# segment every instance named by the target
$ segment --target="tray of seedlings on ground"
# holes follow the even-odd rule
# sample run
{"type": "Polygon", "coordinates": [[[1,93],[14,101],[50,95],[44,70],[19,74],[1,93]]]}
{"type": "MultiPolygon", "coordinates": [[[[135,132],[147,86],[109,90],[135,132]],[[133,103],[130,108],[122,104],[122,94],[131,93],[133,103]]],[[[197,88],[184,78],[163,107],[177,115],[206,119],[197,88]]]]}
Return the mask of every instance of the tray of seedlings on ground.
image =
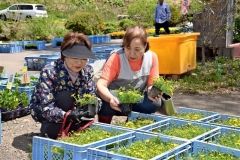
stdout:
{"type": "Polygon", "coordinates": [[[2,120],[5,121],[6,121],[21,117],[29,114],[29,108],[27,107],[29,103],[28,97],[26,93],[24,92],[20,93],[18,90],[14,90],[4,89],[5,90],[0,90],[0,110],[2,113],[2,120]]]}
{"type": "Polygon", "coordinates": [[[177,113],[173,114],[172,116],[177,118],[179,119],[183,119],[195,121],[206,121],[212,117],[217,115],[217,113],[216,112],[212,112],[203,110],[190,108],[182,107],[178,107],[177,109],[177,113]]]}
{"type": "Polygon", "coordinates": [[[181,120],[175,119],[166,119],[168,120],[164,120],[141,128],[141,131],[153,134],[162,134],[175,137],[191,140],[198,139],[215,131],[218,127],[213,126],[196,122],[190,121],[181,120]]]}
{"type": "Polygon", "coordinates": [[[189,152],[191,148],[189,141],[182,140],[175,138],[171,138],[167,136],[159,135],[155,135],[144,133],[137,132],[133,132],[128,134],[117,137],[107,144],[94,148],[88,148],[88,160],[99,159],[111,159],[131,160],[142,159],[147,160],[152,159],[150,160],[157,159],[167,159],[172,158],[174,159],[180,156],[189,152]]]}
{"type": "Polygon", "coordinates": [[[240,158],[240,150],[236,150],[229,148],[227,148],[210,144],[203,142],[198,141],[194,141],[192,144],[192,149],[190,153],[184,157],[179,158],[182,160],[239,160],[240,158]]]}
{"type": "Polygon", "coordinates": [[[215,116],[214,116],[209,119],[206,121],[205,122],[220,126],[236,129],[240,130],[240,116],[236,116],[228,115],[220,114],[215,116]]]}
{"type": "Polygon", "coordinates": [[[131,112],[131,113],[128,117],[126,122],[117,122],[112,124],[114,125],[122,128],[126,128],[136,130],[141,130],[141,128],[162,120],[167,119],[166,117],[157,116],[155,115],[145,114],[137,112],[131,112]]]}
{"type": "Polygon", "coordinates": [[[207,137],[203,137],[199,140],[207,141],[205,142],[211,143],[222,146],[228,147],[239,150],[240,152],[240,131],[235,129],[231,129],[223,127],[222,127],[207,135],[205,136],[207,137]]]}
{"type": "Polygon", "coordinates": [[[61,138],[57,140],[49,139],[50,138],[36,137],[38,136],[33,137],[33,156],[32,154],[33,160],[61,159],[68,160],[70,159],[73,160],[86,159],[87,153],[87,148],[92,147],[94,147],[102,145],[106,143],[116,136],[130,132],[129,130],[118,128],[111,126],[99,123],[95,123],[88,128],[84,130],[79,132],[75,132],[71,133],[68,137],[61,138]]]}

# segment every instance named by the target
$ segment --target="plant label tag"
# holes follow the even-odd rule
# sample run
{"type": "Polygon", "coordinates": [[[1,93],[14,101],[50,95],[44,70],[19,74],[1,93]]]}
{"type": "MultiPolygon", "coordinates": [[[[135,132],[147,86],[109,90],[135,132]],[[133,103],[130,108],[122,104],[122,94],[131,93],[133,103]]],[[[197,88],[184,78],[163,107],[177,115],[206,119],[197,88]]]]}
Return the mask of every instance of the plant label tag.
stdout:
{"type": "Polygon", "coordinates": [[[27,73],[24,73],[21,80],[21,84],[29,84],[30,82],[30,78],[27,73]]]}
{"type": "Polygon", "coordinates": [[[24,66],[21,70],[23,74],[27,73],[28,69],[27,71],[27,66],[24,66]]]}
{"type": "Polygon", "coordinates": [[[8,79],[8,80],[6,88],[10,90],[12,89],[13,84],[15,76],[15,74],[11,74],[8,79]]]}
{"type": "Polygon", "coordinates": [[[10,82],[8,82],[6,86],[7,89],[11,90],[12,89],[12,85],[14,85],[10,82]]]}

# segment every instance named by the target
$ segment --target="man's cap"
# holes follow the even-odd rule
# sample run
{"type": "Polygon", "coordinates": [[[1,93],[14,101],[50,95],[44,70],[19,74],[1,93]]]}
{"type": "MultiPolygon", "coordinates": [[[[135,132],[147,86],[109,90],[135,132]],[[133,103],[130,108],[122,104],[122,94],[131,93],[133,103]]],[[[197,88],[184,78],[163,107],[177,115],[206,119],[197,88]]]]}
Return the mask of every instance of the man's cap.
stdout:
{"type": "Polygon", "coordinates": [[[76,44],[74,45],[70,48],[66,48],[66,49],[62,51],[62,54],[67,57],[73,58],[86,59],[96,59],[96,58],[92,51],[83,44],[76,44]]]}

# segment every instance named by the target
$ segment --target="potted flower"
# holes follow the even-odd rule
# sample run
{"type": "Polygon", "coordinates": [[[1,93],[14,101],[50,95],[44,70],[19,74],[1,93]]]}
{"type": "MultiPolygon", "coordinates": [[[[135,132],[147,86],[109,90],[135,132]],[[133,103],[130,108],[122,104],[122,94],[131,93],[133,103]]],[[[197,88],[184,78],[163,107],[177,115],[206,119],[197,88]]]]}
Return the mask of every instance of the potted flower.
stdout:
{"type": "Polygon", "coordinates": [[[172,99],[173,91],[173,86],[170,81],[165,80],[163,77],[159,77],[159,78],[153,80],[153,85],[149,92],[148,91],[148,96],[152,97],[153,98],[157,97],[158,95],[162,95],[163,109],[164,114],[171,115],[175,114],[176,112],[172,99]]]}
{"type": "Polygon", "coordinates": [[[22,110],[25,110],[28,105],[28,98],[26,93],[21,93],[16,90],[11,90],[5,89],[1,91],[0,92],[0,110],[2,113],[2,120],[5,121],[11,120],[16,118],[24,116],[24,115],[21,114],[22,110]]]}
{"type": "Polygon", "coordinates": [[[78,107],[76,108],[81,109],[85,112],[88,112],[88,118],[92,118],[96,115],[97,111],[97,106],[98,100],[96,96],[97,95],[91,94],[83,94],[82,96],[78,95],[77,96],[73,96],[75,100],[78,107]]]}
{"type": "Polygon", "coordinates": [[[132,105],[140,102],[143,98],[143,97],[140,91],[139,91],[135,89],[130,89],[120,88],[117,90],[115,90],[116,96],[120,102],[120,108],[122,113],[127,116],[132,110],[132,105]]]}

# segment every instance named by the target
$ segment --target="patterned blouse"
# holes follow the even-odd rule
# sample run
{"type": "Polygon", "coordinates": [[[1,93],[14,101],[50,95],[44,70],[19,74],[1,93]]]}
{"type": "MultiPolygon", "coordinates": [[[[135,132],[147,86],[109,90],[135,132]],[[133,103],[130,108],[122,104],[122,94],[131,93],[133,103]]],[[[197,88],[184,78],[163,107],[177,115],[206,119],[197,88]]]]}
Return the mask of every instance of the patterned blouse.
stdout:
{"type": "Polygon", "coordinates": [[[51,122],[62,122],[65,112],[55,104],[54,99],[54,95],[61,91],[70,91],[74,93],[78,93],[81,95],[85,93],[90,93],[95,94],[96,87],[94,82],[93,79],[93,70],[92,66],[88,65],[85,66],[79,73],[77,80],[73,83],[67,70],[64,65],[64,62],[60,59],[58,59],[58,60],[44,67],[40,74],[39,81],[35,89],[31,100],[30,107],[40,107],[43,112],[42,116],[48,121],[51,122]]]}

